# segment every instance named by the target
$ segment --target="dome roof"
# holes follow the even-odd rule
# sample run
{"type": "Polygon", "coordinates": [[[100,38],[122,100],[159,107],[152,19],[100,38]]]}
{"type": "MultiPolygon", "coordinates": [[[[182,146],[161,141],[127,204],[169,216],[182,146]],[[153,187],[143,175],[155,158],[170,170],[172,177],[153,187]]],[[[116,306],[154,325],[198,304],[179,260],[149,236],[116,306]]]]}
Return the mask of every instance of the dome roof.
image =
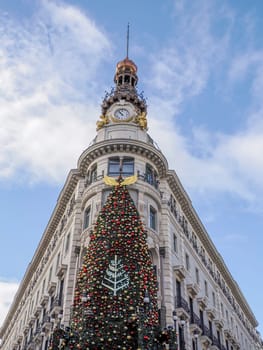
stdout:
{"type": "Polygon", "coordinates": [[[130,73],[136,74],[137,72],[137,67],[135,63],[127,57],[125,59],[117,63],[116,70],[116,74],[128,70],[132,72],[130,73]]]}

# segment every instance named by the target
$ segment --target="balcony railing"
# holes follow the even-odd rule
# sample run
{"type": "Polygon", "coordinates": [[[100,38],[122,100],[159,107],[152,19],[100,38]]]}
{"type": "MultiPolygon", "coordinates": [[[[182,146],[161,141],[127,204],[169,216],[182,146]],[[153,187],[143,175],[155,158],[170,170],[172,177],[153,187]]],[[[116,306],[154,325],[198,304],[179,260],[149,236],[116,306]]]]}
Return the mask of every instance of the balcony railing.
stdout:
{"type": "Polygon", "coordinates": [[[207,337],[212,341],[212,337],[211,332],[208,327],[203,324],[201,327],[203,332],[203,335],[207,337]]]}
{"type": "Polygon", "coordinates": [[[215,345],[216,346],[221,350],[221,344],[217,337],[216,338],[213,334],[212,337],[212,345],[215,345]]]}
{"type": "Polygon", "coordinates": [[[51,315],[56,314],[57,314],[61,311],[62,307],[62,302],[58,297],[54,299],[51,304],[50,309],[51,315]]]}
{"type": "Polygon", "coordinates": [[[190,309],[188,304],[186,300],[183,298],[179,296],[175,297],[175,307],[178,308],[182,308],[189,316],[190,314],[190,309]]]}
{"type": "Polygon", "coordinates": [[[196,315],[193,311],[193,313],[191,313],[190,319],[190,323],[193,324],[197,325],[201,330],[202,328],[202,324],[200,319],[197,314],[196,315]]]}
{"type": "Polygon", "coordinates": [[[159,180],[155,177],[150,174],[144,173],[141,174],[138,170],[137,177],[138,175],[138,179],[142,180],[147,183],[151,185],[156,189],[160,188],[159,187],[159,180]]]}

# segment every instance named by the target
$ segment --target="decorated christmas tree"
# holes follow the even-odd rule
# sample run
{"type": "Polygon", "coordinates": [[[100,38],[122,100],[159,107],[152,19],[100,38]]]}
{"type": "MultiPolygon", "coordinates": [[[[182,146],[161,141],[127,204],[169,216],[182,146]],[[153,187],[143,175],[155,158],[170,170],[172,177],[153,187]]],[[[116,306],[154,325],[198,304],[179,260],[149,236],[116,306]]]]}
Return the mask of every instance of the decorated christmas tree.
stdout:
{"type": "Polygon", "coordinates": [[[138,212],[125,184],[129,183],[129,179],[123,179],[113,180],[114,186],[98,216],[94,229],[91,233],[89,245],[77,278],[72,316],[69,335],[63,344],[72,349],[92,349],[111,350],[118,349],[127,350],[143,348],[148,349],[152,348],[157,339],[158,328],[157,283],[147,245],[147,237],[138,212]]]}

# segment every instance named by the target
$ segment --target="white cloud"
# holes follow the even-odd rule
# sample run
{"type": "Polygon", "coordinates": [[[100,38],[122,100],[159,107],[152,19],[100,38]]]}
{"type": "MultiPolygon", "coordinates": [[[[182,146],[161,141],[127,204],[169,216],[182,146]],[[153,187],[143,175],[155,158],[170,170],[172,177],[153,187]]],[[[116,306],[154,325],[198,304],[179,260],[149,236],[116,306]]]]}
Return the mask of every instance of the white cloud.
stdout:
{"type": "Polygon", "coordinates": [[[0,101],[1,107],[0,122],[3,127],[0,132],[0,178],[9,178],[19,173],[19,178],[26,178],[30,181],[46,180],[51,181],[61,181],[65,176],[65,172],[76,163],[76,158],[94,136],[95,130],[95,121],[99,115],[99,106],[97,89],[100,83],[99,78],[93,79],[97,74],[97,70],[110,52],[110,44],[107,38],[91,20],[75,7],[58,2],[43,1],[39,13],[35,14],[34,18],[22,25],[1,14],[0,31],[1,35],[0,70],[0,101]]]}
{"type": "MultiPolygon", "coordinates": [[[[171,168],[175,168],[186,187],[202,192],[228,192],[239,196],[251,202],[255,201],[259,190],[263,192],[262,178],[263,168],[261,153],[263,136],[261,94],[263,83],[262,52],[250,48],[232,55],[231,44],[233,37],[232,29],[236,19],[234,11],[223,5],[216,8],[209,0],[190,4],[182,0],[176,8],[175,19],[176,24],[174,38],[154,52],[145,55],[151,61],[149,75],[144,79],[150,102],[149,111],[149,121],[150,133],[167,156],[171,168]],[[247,124],[242,130],[237,128],[232,134],[214,132],[204,127],[192,126],[188,136],[183,135],[175,118],[189,101],[202,93],[219,73],[227,60],[229,69],[229,81],[217,80],[218,88],[223,90],[227,83],[235,85],[250,76],[250,90],[254,102],[247,101],[247,124]],[[218,22],[224,22],[224,30],[218,30],[218,22]]],[[[99,115],[99,103],[98,98],[101,94],[101,87],[104,82],[98,72],[107,56],[110,56],[111,46],[105,34],[97,27],[95,23],[76,7],[57,2],[43,0],[39,11],[30,22],[19,25],[3,14],[0,26],[1,39],[0,58],[0,102],[1,106],[0,123],[5,127],[0,129],[0,179],[17,177],[31,181],[63,181],[67,172],[76,162],[78,156],[95,136],[95,122],[99,115]]],[[[248,31],[252,30],[250,24],[248,31]]]]}
{"type": "Polygon", "coordinates": [[[216,68],[219,62],[224,59],[230,36],[229,29],[233,22],[231,11],[221,8],[220,19],[225,21],[225,25],[224,30],[221,35],[216,36],[213,32],[215,31],[217,16],[215,9],[209,1],[200,1],[189,4],[189,2],[181,1],[180,6],[175,2],[176,9],[175,16],[176,29],[173,38],[167,47],[160,48],[159,52],[152,55],[152,66],[151,77],[148,81],[149,89],[155,89],[157,94],[173,105],[173,110],[174,114],[178,114],[183,104],[189,99],[201,93],[204,88],[206,87],[211,74],[216,68]]]}
{"type": "Polygon", "coordinates": [[[0,327],[3,322],[6,316],[10,306],[12,302],[19,285],[17,282],[0,280],[0,327]]]}
{"type": "MultiPolygon", "coordinates": [[[[255,51],[245,47],[233,55],[231,43],[233,39],[232,29],[236,19],[235,13],[227,7],[214,8],[211,2],[203,1],[185,6],[186,2],[182,1],[176,7],[176,19],[180,33],[168,47],[160,48],[159,52],[152,56],[152,67],[150,85],[154,87],[154,93],[151,97],[151,111],[150,132],[167,156],[171,167],[176,169],[186,187],[203,193],[226,192],[236,195],[251,203],[260,203],[258,193],[263,193],[263,160],[262,156],[263,144],[263,112],[261,95],[263,83],[263,56],[261,50],[255,51]],[[231,133],[216,132],[203,127],[198,127],[193,125],[187,136],[183,135],[175,118],[188,102],[196,96],[202,94],[203,90],[208,87],[211,77],[215,78],[222,68],[224,63],[224,75],[227,76],[227,70],[229,66],[229,82],[218,76],[217,83],[222,92],[228,83],[232,85],[250,76],[250,84],[243,86],[251,92],[252,99],[247,101],[247,123],[242,129],[237,127],[235,131],[231,133]],[[217,21],[224,22],[224,29],[218,36],[216,25],[217,21]]],[[[251,31],[251,26],[249,21],[249,28],[241,28],[246,32],[251,31]]]]}

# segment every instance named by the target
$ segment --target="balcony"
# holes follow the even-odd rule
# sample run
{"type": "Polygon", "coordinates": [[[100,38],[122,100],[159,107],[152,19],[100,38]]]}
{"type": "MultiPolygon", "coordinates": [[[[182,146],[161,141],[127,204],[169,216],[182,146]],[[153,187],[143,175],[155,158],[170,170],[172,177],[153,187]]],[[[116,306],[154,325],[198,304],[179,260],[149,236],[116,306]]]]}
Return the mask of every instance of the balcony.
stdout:
{"type": "Polygon", "coordinates": [[[57,283],[53,282],[50,281],[47,288],[48,293],[51,294],[56,290],[56,284],[57,283]]]}
{"type": "Polygon", "coordinates": [[[223,329],[224,327],[224,320],[220,318],[221,319],[215,319],[214,324],[215,322],[215,324],[219,329],[223,329]]]}
{"type": "Polygon", "coordinates": [[[138,171],[137,177],[138,175],[138,179],[140,179],[154,187],[154,188],[158,190],[159,186],[159,180],[153,175],[149,173],[140,174],[138,171]]]}
{"type": "Polygon", "coordinates": [[[202,326],[200,318],[193,312],[190,317],[190,329],[193,334],[196,333],[200,335],[201,333],[202,335],[202,326]]]}
{"type": "Polygon", "coordinates": [[[203,325],[202,326],[202,334],[200,338],[200,340],[203,345],[208,348],[209,347],[212,345],[212,339],[210,331],[207,326],[203,325]]]}
{"type": "Polygon", "coordinates": [[[49,297],[46,295],[42,295],[40,301],[40,305],[45,306],[47,304],[49,297]]]}
{"type": "Polygon", "coordinates": [[[208,298],[205,296],[197,298],[197,301],[202,309],[205,309],[207,306],[208,302],[208,298]]]}
{"type": "Polygon", "coordinates": [[[67,265],[63,264],[61,264],[57,267],[56,272],[56,276],[58,277],[62,277],[67,269],[67,265]]]}
{"type": "Polygon", "coordinates": [[[62,310],[62,305],[61,301],[58,297],[54,299],[51,305],[50,309],[50,313],[51,315],[55,315],[59,314],[62,310]]]}
{"type": "Polygon", "coordinates": [[[27,324],[25,325],[24,325],[23,329],[23,333],[26,334],[28,333],[29,329],[29,325],[27,324]]]}
{"type": "Polygon", "coordinates": [[[175,274],[179,281],[181,281],[185,279],[187,271],[186,270],[183,265],[177,265],[173,267],[175,274]]]}
{"type": "Polygon", "coordinates": [[[46,314],[43,318],[42,323],[42,329],[48,330],[52,328],[52,324],[49,316],[47,315],[46,314]]]}
{"type": "Polygon", "coordinates": [[[208,308],[210,309],[206,309],[206,311],[207,315],[210,320],[214,320],[216,316],[216,310],[213,308],[208,308]]]}
{"type": "Polygon", "coordinates": [[[41,306],[37,305],[39,306],[37,306],[34,308],[34,312],[33,313],[36,318],[40,313],[42,309],[41,306]]]}
{"type": "Polygon", "coordinates": [[[221,350],[221,344],[218,338],[213,335],[212,336],[212,343],[211,350],[221,350]]]}
{"type": "Polygon", "coordinates": [[[17,339],[17,342],[20,344],[22,342],[23,338],[22,334],[21,336],[20,334],[17,339]]]}
{"type": "Polygon", "coordinates": [[[196,283],[190,283],[192,284],[187,284],[187,290],[190,296],[192,296],[192,298],[195,298],[196,296],[199,292],[200,288],[198,284],[196,283]]]}
{"type": "Polygon", "coordinates": [[[37,327],[35,331],[33,336],[34,342],[38,342],[37,343],[42,341],[41,328],[39,327],[37,327]]]}
{"type": "Polygon", "coordinates": [[[224,329],[224,334],[226,339],[232,339],[232,331],[229,329],[224,329]]]}
{"type": "Polygon", "coordinates": [[[175,297],[175,305],[176,313],[179,318],[188,319],[190,318],[190,309],[188,304],[186,300],[183,298],[179,296],[180,297],[175,297]]]}

